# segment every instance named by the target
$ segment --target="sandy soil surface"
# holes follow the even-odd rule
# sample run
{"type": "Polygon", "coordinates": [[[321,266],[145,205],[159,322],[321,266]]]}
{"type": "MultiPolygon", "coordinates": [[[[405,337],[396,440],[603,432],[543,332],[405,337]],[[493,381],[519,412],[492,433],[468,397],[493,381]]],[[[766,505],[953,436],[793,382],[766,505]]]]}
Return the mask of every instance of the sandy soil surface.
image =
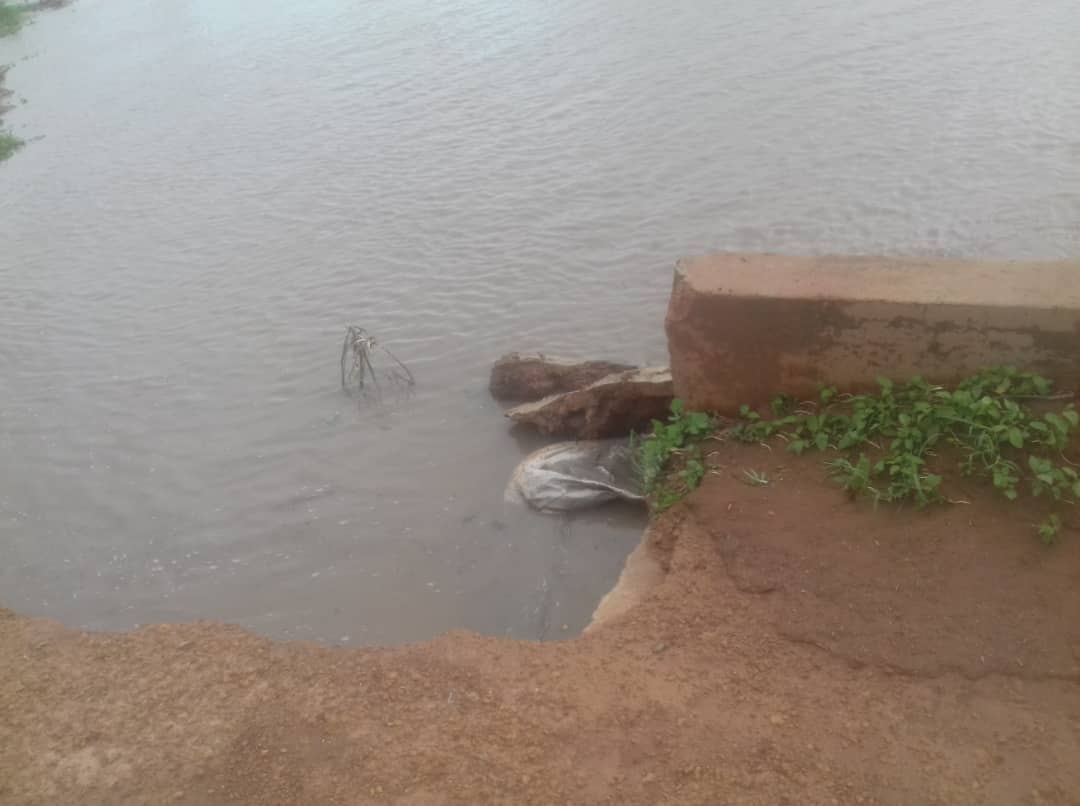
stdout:
{"type": "Polygon", "coordinates": [[[971,503],[927,512],[879,510],[848,501],[824,480],[820,462],[731,445],[714,457],[724,466],[693,496],[655,524],[648,548],[667,573],[636,608],[578,639],[544,644],[503,641],[460,633],[406,648],[353,650],[274,642],[215,624],[156,626],[121,635],[83,634],[8,613],[0,617],[0,801],[7,804],[687,803],[694,804],[1076,804],[1080,796],[1080,534],[1068,533],[1059,547],[1044,550],[1030,529],[1034,516],[973,489],[963,494],[971,503]],[[751,466],[774,480],[761,489],[737,480],[751,466]]]}

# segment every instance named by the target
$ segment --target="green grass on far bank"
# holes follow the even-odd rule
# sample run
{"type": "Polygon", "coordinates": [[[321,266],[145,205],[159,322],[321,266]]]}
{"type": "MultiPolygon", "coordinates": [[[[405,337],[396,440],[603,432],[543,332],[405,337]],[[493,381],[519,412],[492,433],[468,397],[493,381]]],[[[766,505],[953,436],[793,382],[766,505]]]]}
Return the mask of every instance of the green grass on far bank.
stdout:
{"type": "Polygon", "coordinates": [[[2,162],[14,154],[24,143],[22,140],[8,132],[0,131],[0,162],[2,162]]]}
{"type": "MultiPolygon", "coordinates": [[[[6,98],[11,93],[4,88],[4,81],[8,67],[0,64],[0,162],[4,161],[17,151],[24,144],[21,139],[2,128],[3,114],[7,109],[6,98]]],[[[0,0],[0,11],[4,8],[0,0]]]]}
{"type": "Polygon", "coordinates": [[[24,23],[25,11],[0,0],[0,37],[12,35],[19,31],[24,23]]]}

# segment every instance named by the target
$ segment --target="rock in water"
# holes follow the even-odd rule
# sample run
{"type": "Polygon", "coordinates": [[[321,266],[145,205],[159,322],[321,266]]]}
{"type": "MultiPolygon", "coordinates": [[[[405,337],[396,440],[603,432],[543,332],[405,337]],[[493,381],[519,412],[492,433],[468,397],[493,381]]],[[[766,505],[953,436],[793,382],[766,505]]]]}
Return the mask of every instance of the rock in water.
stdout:
{"type": "Polygon", "coordinates": [[[585,439],[624,436],[634,430],[647,427],[652,419],[661,419],[666,415],[673,397],[672,376],[668,368],[644,368],[611,374],[583,388],[549,396],[538,401],[517,406],[507,411],[506,416],[518,423],[531,425],[543,433],[585,439]]]}
{"type": "Polygon", "coordinates": [[[604,440],[559,443],[545,447],[529,455],[515,470],[508,489],[508,495],[520,496],[533,507],[543,511],[571,511],[587,508],[618,499],[643,500],[632,460],[632,452],[627,440],[604,440]]]}
{"type": "Polygon", "coordinates": [[[603,361],[576,361],[535,354],[510,353],[500,358],[494,365],[491,372],[489,387],[492,396],[501,400],[534,401],[550,395],[586,386],[610,374],[630,370],[632,366],[603,361]]]}

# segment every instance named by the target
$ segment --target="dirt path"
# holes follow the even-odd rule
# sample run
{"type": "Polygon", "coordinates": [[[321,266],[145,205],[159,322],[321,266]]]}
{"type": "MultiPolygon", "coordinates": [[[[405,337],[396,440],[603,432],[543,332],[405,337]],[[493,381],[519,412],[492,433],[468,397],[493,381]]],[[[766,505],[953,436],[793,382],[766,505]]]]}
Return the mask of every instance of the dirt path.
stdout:
{"type": "Polygon", "coordinates": [[[721,451],[724,470],[655,528],[651,548],[669,573],[632,612],[576,640],[532,645],[454,633],[429,644],[397,649],[347,650],[271,642],[219,624],[159,626],[123,635],[86,635],[8,614],[0,618],[0,802],[15,804],[685,803],[690,804],[1080,804],[1080,534],[1068,534],[1059,548],[1045,551],[1031,535],[1030,516],[973,491],[970,505],[925,513],[888,513],[849,503],[823,481],[820,464],[732,446],[721,451]],[[747,466],[766,471],[774,483],[757,489],[735,480],[747,466]]]}

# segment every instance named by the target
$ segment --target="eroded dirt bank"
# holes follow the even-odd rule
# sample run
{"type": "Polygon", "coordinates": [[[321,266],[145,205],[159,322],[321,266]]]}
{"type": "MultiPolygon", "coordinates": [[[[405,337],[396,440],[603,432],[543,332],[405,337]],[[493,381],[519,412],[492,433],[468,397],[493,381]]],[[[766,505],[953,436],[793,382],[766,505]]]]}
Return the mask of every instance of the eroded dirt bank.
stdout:
{"type": "Polygon", "coordinates": [[[122,635],[88,635],[6,613],[0,620],[0,801],[13,804],[442,803],[1068,804],[1080,802],[1080,544],[1074,533],[1049,552],[1032,537],[1029,514],[971,489],[968,504],[929,512],[889,513],[850,503],[825,482],[817,460],[774,456],[754,447],[728,446],[715,458],[724,468],[653,530],[652,548],[669,573],[631,613],[576,640],[534,645],[453,633],[432,643],[397,649],[347,650],[271,642],[230,627],[208,624],[153,627],[122,635]],[[770,487],[754,488],[737,481],[746,466],[769,472],[770,487]]]}

